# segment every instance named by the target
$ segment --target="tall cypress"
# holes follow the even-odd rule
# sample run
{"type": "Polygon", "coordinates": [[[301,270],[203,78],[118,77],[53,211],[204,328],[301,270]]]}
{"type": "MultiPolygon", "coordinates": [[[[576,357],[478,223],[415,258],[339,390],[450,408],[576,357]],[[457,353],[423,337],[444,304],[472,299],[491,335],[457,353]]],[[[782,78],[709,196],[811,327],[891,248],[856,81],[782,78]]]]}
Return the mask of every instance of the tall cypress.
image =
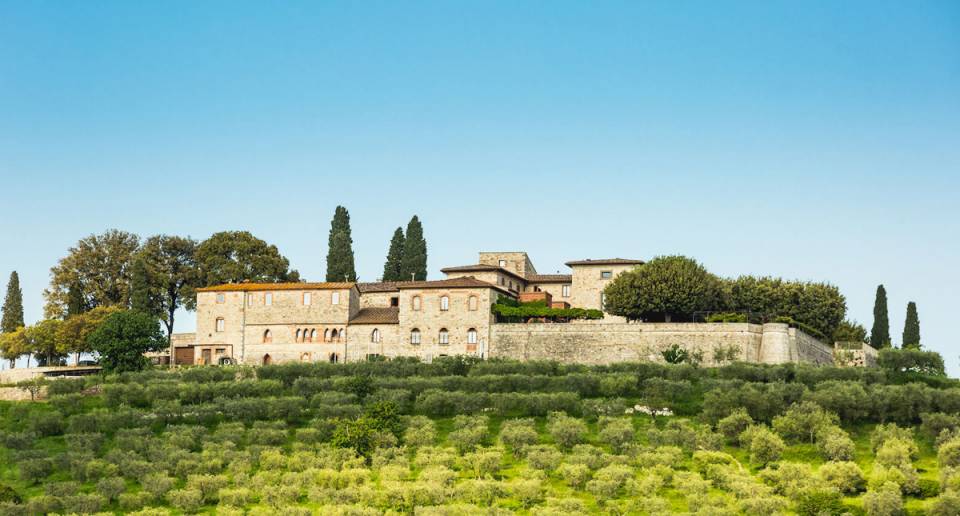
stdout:
{"type": "Polygon", "coordinates": [[[349,214],[346,208],[342,206],[337,206],[331,224],[328,241],[328,248],[326,282],[356,281],[356,276],[349,214]]]}
{"type": "Polygon", "coordinates": [[[884,287],[882,284],[877,287],[874,309],[874,320],[870,338],[870,345],[875,348],[878,349],[891,347],[887,301],[887,295],[884,287]]]}
{"type": "Polygon", "coordinates": [[[2,320],[0,320],[0,331],[5,332],[11,332],[15,331],[19,328],[25,326],[24,321],[22,291],[20,287],[18,272],[14,271],[10,274],[6,294],[2,310],[2,320]]]}
{"type": "Polygon", "coordinates": [[[133,260],[131,267],[130,306],[132,311],[150,314],[155,313],[155,307],[151,295],[147,267],[145,260],[140,255],[133,260]]]}
{"type": "Polygon", "coordinates": [[[81,285],[78,281],[70,283],[68,290],[67,309],[67,316],[72,316],[81,314],[87,311],[86,301],[84,297],[81,285]]]}
{"type": "Polygon", "coordinates": [[[906,318],[903,333],[902,347],[920,349],[920,325],[916,303],[911,301],[907,306],[906,318]]]}
{"type": "Polygon", "coordinates": [[[389,249],[387,255],[382,278],[383,281],[400,281],[404,279],[402,276],[402,265],[404,250],[405,237],[402,227],[397,227],[390,242],[389,249]]]}
{"type": "Polygon", "coordinates": [[[406,280],[413,279],[419,281],[425,280],[427,276],[427,245],[423,235],[423,228],[418,217],[415,214],[408,224],[405,237],[401,273],[402,279],[406,280]]]}

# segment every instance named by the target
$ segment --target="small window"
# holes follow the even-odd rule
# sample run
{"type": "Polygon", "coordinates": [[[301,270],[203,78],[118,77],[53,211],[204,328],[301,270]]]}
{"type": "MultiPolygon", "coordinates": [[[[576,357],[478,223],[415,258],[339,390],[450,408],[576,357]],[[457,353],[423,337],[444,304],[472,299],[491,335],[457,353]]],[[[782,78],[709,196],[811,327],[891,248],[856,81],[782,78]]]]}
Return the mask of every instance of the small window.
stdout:
{"type": "Polygon", "coordinates": [[[507,261],[502,259],[498,261],[500,268],[505,268],[507,265],[507,261]]]}
{"type": "Polygon", "coordinates": [[[331,341],[339,341],[340,339],[340,334],[337,329],[333,329],[331,332],[331,341]]]}
{"type": "Polygon", "coordinates": [[[307,306],[311,305],[312,300],[312,296],[310,292],[304,292],[303,295],[303,306],[307,306]]]}
{"type": "Polygon", "coordinates": [[[410,340],[411,344],[418,345],[421,343],[421,334],[419,329],[415,328],[411,331],[410,338],[410,340]]]}
{"type": "Polygon", "coordinates": [[[478,308],[478,298],[475,296],[470,296],[468,299],[468,309],[472,311],[476,311],[478,308]]]}
{"type": "Polygon", "coordinates": [[[310,332],[310,339],[309,337],[310,342],[312,342],[316,339],[317,335],[317,331],[316,329],[312,329],[310,332]]]}
{"type": "Polygon", "coordinates": [[[272,305],[273,298],[273,294],[270,292],[268,292],[264,294],[264,303],[267,307],[272,305]]]}
{"type": "Polygon", "coordinates": [[[390,300],[390,306],[393,307],[398,307],[399,305],[399,297],[391,297],[390,300]]]}
{"type": "Polygon", "coordinates": [[[247,297],[247,306],[253,306],[254,298],[253,300],[254,296],[251,294],[247,294],[246,299],[247,297]]]}
{"type": "Polygon", "coordinates": [[[268,329],[264,331],[262,343],[271,343],[272,341],[272,335],[271,331],[268,329]]]}
{"type": "Polygon", "coordinates": [[[412,301],[412,309],[415,311],[419,311],[421,308],[421,300],[420,296],[413,296],[412,301]]]}
{"type": "Polygon", "coordinates": [[[449,343],[449,334],[447,329],[445,328],[444,328],[439,331],[439,344],[442,345],[448,345],[449,343]]]}
{"type": "Polygon", "coordinates": [[[225,294],[221,293],[216,294],[216,302],[217,304],[221,304],[225,303],[225,294]]]}
{"type": "Polygon", "coordinates": [[[215,348],[215,354],[218,355],[223,355],[225,352],[225,348],[215,348]]]}
{"type": "Polygon", "coordinates": [[[442,296],[440,299],[440,309],[441,311],[445,311],[449,310],[449,297],[447,296],[442,296]]]}
{"type": "Polygon", "coordinates": [[[569,285],[563,285],[562,288],[562,297],[570,297],[570,290],[571,286],[569,285]]]}
{"type": "Polygon", "coordinates": [[[371,342],[374,343],[379,343],[381,338],[379,329],[375,329],[372,331],[371,336],[371,342]]]}
{"type": "Polygon", "coordinates": [[[324,332],[324,341],[326,342],[330,342],[331,338],[330,337],[330,331],[329,329],[325,329],[324,332]]]}
{"type": "Polygon", "coordinates": [[[499,279],[499,284],[502,286],[504,286],[506,282],[505,281],[504,277],[500,276],[499,279]]]}
{"type": "Polygon", "coordinates": [[[295,338],[295,342],[300,342],[301,340],[301,330],[299,329],[296,330],[295,338]]]}
{"type": "Polygon", "coordinates": [[[470,344],[476,344],[477,342],[477,330],[473,328],[470,328],[467,333],[467,343],[470,344]]]}
{"type": "Polygon", "coordinates": [[[604,279],[608,279],[612,278],[612,271],[602,271],[601,274],[601,278],[604,279]]]}
{"type": "Polygon", "coordinates": [[[225,322],[223,318],[217,318],[216,321],[216,331],[219,332],[223,332],[225,329],[225,322]]]}
{"type": "Polygon", "coordinates": [[[340,304],[340,292],[336,291],[331,294],[331,304],[336,305],[340,304]]]}
{"type": "Polygon", "coordinates": [[[509,282],[509,289],[513,290],[513,284],[512,280],[510,281],[509,282]]]}

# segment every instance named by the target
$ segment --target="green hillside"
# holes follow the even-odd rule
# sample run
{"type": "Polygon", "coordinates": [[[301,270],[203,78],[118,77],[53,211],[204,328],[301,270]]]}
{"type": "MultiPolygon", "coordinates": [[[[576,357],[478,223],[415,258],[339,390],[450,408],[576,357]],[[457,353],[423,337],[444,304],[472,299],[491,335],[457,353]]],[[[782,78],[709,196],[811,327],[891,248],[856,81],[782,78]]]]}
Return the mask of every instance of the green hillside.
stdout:
{"type": "Polygon", "coordinates": [[[447,357],[428,365],[407,359],[349,364],[293,364],[255,368],[193,368],[57,381],[49,386],[48,401],[0,403],[0,514],[91,513],[102,512],[256,514],[660,514],[669,512],[707,514],[960,514],[960,386],[955,380],[916,372],[907,358],[870,369],[734,364],[719,368],[633,363],[603,367],[567,366],[554,363],[478,361],[447,357]]]}

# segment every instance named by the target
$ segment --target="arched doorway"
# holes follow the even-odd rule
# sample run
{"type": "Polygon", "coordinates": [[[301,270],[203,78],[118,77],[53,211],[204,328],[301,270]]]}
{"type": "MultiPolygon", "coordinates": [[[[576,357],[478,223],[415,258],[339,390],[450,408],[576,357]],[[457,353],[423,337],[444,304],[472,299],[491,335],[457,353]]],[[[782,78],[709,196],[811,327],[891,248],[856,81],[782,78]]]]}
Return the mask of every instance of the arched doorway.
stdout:
{"type": "Polygon", "coordinates": [[[272,362],[272,358],[269,354],[265,354],[262,359],[262,365],[270,365],[272,362]]]}
{"type": "Polygon", "coordinates": [[[339,361],[339,357],[338,353],[330,353],[329,358],[329,362],[332,363],[338,363],[339,361]]]}

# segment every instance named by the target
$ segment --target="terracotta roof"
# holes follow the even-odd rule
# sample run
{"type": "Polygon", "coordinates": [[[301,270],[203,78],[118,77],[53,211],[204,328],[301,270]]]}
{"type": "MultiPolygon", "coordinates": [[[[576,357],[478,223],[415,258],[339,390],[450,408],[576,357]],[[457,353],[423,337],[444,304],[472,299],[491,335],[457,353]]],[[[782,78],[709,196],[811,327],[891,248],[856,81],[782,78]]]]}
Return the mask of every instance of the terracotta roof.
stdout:
{"type": "Polygon", "coordinates": [[[357,283],[357,287],[360,293],[387,292],[398,291],[398,286],[404,283],[409,283],[407,282],[388,281],[386,282],[365,282],[357,283]]]}
{"type": "Polygon", "coordinates": [[[515,272],[509,270],[498,266],[483,264],[473,264],[475,265],[470,265],[447,267],[440,270],[444,273],[459,272],[481,272],[492,271],[501,272],[522,280],[527,281],[524,277],[515,272]]]}
{"type": "Polygon", "coordinates": [[[617,258],[612,258],[610,259],[590,259],[566,262],[566,266],[589,265],[640,265],[644,263],[642,260],[617,258]]]}
{"type": "Polygon", "coordinates": [[[314,283],[302,282],[280,283],[261,283],[245,282],[243,283],[231,283],[212,286],[195,289],[200,292],[264,291],[295,290],[332,290],[349,289],[355,286],[355,283],[349,282],[326,282],[314,283]]]}
{"type": "Polygon", "coordinates": [[[572,275],[566,274],[534,274],[527,277],[527,281],[533,283],[570,283],[572,280],[572,275]]]}
{"type": "Polygon", "coordinates": [[[349,322],[349,324],[399,324],[399,307],[372,307],[361,309],[349,322]]]}
{"type": "Polygon", "coordinates": [[[498,290],[511,295],[515,295],[505,289],[493,284],[470,277],[460,277],[441,280],[405,282],[398,286],[401,289],[432,289],[455,288],[489,288],[498,290]]]}

